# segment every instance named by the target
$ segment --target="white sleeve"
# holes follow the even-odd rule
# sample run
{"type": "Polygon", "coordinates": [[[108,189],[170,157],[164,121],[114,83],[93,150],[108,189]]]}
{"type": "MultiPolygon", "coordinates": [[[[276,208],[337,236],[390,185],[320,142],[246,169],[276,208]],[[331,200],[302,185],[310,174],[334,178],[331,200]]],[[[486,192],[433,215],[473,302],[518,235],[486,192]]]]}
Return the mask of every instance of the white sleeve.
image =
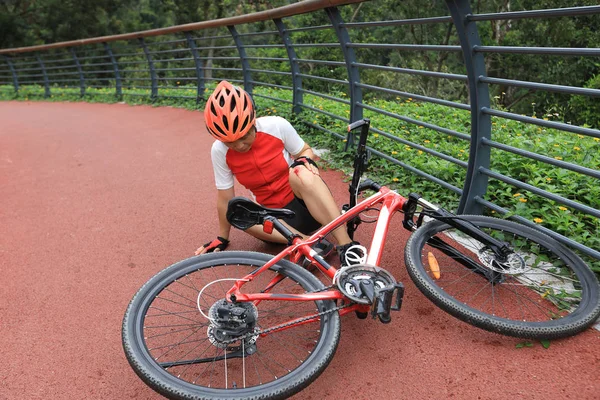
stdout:
{"type": "Polygon", "coordinates": [[[218,141],[215,141],[211,149],[211,156],[215,180],[216,188],[220,190],[228,189],[234,186],[234,179],[233,174],[226,162],[227,147],[218,141]]]}
{"type": "Polygon", "coordinates": [[[305,143],[290,122],[283,118],[277,116],[278,122],[278,126],[282,141],[287,152],[292,156],[297,154],[301,151],[305,144],[305,143]]]}

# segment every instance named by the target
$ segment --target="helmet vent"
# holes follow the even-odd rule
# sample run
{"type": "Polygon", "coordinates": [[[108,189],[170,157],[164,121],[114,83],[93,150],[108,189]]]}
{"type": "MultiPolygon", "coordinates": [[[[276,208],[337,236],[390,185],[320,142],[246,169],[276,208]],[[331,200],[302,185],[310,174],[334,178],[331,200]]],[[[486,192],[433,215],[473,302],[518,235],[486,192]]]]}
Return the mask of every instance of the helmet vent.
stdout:
{"type": "Polygon", "coordinates": [[[210,108],[213,115],[217,116],[217,113],[213,102],[210,102],[210,108]]]}
{"type": "Polygon", "coordinates": [[[225,116],[222,117],[223,125],[224,125],[226,130],[229,130],[229,126],[227,117],[225,116]]]}
{"type": "Polygon", "coordinates": [[[237,115],[234,119],[233,124],[233,131],[236,132],[237,132],[239,121],[239,119],[237,115]]]}
{"type": "Polygon", "coordinates": [[[233,112],[236,106],[236,100],[233,96],[231,99],[230,106],[230,112],[233,112]]]}

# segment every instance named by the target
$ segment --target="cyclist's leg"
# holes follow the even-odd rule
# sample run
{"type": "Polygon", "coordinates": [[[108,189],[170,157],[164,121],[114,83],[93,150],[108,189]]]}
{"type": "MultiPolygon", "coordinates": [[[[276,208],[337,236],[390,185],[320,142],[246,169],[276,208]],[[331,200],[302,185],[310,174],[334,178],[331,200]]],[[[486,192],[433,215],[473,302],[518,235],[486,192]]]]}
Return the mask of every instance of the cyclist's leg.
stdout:
{"type": "MultiPolygon", "coordinates": [[[[297,166],[290,170],[289,179],[290,184],[295,195],[305,203],[311,215],[320,223],[324,225],[332,221],[340,215],[339,209],[327,185],[319,175],[314,174],[304,166],[297,166]]],[[[331,232],[335,239],[340,245],[346,244],[352,241],[348,235],[344,225],[331,232]]]]}

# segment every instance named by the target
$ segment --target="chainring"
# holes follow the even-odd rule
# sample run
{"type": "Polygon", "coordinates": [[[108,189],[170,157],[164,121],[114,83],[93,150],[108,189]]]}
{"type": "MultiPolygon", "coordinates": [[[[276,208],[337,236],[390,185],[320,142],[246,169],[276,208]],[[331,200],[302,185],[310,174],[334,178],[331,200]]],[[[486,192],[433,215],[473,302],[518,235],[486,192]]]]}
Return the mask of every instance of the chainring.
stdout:
{"type": "Polygon", "coordinates": [[[376,288],[381,289],[388,286],[397,284],[395,278],[387,271],[379,267],[365,264],[341,268],[337,278],[337,285],[339,290],[347,297],[351,300],[359,304],[369,304],[371,303],[367,297],[363,295],[360,286],[360,280],[371,280],[376,288]]]}

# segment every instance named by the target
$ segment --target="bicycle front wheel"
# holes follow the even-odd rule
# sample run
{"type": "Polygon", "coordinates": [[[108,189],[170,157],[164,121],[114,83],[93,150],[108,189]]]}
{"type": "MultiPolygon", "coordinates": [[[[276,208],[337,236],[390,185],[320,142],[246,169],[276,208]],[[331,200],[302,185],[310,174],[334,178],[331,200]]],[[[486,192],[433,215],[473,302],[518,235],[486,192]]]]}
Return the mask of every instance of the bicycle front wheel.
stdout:
{"type": "Polygon", "coordinates": [[[589,327],[600,315],[599,283],[594,274],[578,256],[552,238],[534,229],[509,221],[482,216],[459,216],[491,236],[509,244],[513,254],[503,260],[496,260],[492,251],[486,245],[442,221],[432,221],[425,224],[412,234],[405,249],[405,260],[409,274],[419,289],[438,306],[455,317],[483,329],[511,336],[534,339],[552,339],[573,335],[589,327]]]}
{"type": "MultiPolygon", "coordinates": [[[[340,318],[333,301],[263,301],[255,303],[224,303],[226,293],[234,282],[261,267],[273,257],[266,254],[228,251],[209,254],[184,260],[160,272],[144,285],[133,298],[124,316],[122,335],[124,350],[130,365],[144,382],[163,395],[172,399],[276,399],[288,397],[310,384],[327,366],[334,354],[340,336],[340,318]],[[216,319],[227,322],[215,324],[216,319]]],[[[310,273],[284,259],[268,270],[256,276],[242,288],[245,293],[259,293],[269,287],[272,293],[297,294],[319,291],[324,285],[310,273]]]]}

